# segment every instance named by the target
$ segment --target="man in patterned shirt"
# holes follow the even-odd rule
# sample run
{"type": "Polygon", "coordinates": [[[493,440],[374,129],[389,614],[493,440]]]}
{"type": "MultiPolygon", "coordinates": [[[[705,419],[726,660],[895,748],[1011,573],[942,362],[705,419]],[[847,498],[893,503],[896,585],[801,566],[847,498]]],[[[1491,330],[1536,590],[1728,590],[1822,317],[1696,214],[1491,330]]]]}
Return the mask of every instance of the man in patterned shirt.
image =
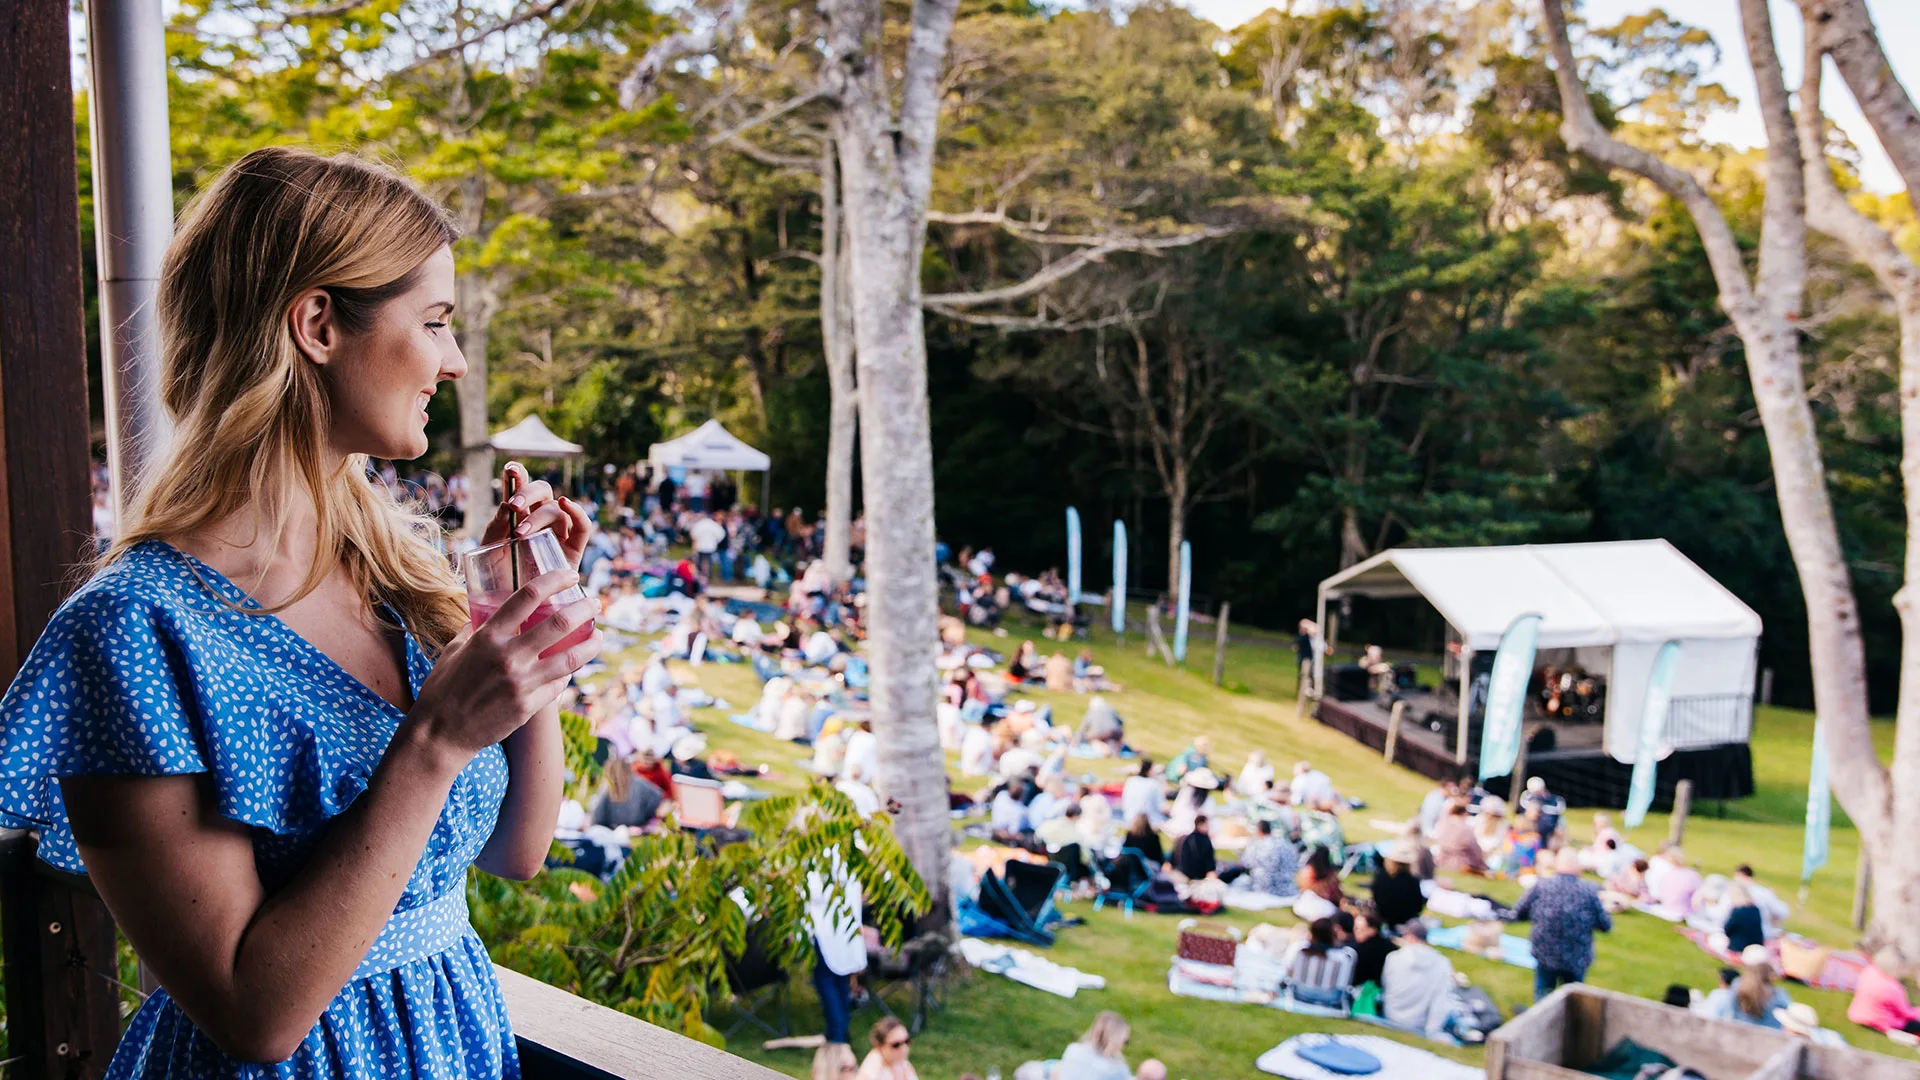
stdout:
{"type": "Polygon", "coordinates": [[[1612,920],[1602,905],[1597,888],[1581,879],[1577,850],[1565,847],[1558,853],[1553,876],[1543,876],[1515,907],[1514,921],[1532,921],[1531,944],[1536,966],[1536,1002],[1561,984],[1582,981],[1594,958],[1593,933],[1612,930],[1612,920]]]}

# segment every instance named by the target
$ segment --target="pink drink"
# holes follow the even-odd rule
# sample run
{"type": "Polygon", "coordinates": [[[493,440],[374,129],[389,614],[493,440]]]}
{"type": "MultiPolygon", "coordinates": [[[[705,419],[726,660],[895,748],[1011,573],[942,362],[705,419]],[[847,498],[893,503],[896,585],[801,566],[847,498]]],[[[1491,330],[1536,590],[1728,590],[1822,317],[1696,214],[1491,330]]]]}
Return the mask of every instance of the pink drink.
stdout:
{"type": "MultiPolygon", "coordinates": [[[[587,641],[594,631],[593,623],[588,621],[540,655],[547,658],[587,641]]],[[[521,634],[541,623],[554,614],[557,608],[550,600],[537,606],[530,618],[523,623],[520,629],[521,634]]],[[[471,602],[471,623],[476,628],[493,616],[500,605],[471,602]]]]}

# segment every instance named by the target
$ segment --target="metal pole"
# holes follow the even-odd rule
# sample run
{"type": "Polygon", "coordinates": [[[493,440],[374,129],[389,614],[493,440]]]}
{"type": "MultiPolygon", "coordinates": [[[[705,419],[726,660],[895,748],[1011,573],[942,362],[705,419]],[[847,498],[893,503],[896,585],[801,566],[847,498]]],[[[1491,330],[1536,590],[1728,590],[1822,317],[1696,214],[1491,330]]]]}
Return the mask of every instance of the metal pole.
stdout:
{"type": "Polygon", "coordinates": [[[1471,671],[1474,652],[1463,644],[1459,682],[1459,703],[1456,730],[1456,765],[1464,765],[1468,758],[1468,737],[1471,715],[1470,707],[1471,671]]]}
{"type": "Polygon", "coordinates": [[[173,227],[163,12],[161,0],[87,0],[89,92],[103,380],[108,462],[117,515],[125,513],[148,465],[164,446],[171,427],[160,400],[160,353],[155,302],[161,264],[173,227]]]}

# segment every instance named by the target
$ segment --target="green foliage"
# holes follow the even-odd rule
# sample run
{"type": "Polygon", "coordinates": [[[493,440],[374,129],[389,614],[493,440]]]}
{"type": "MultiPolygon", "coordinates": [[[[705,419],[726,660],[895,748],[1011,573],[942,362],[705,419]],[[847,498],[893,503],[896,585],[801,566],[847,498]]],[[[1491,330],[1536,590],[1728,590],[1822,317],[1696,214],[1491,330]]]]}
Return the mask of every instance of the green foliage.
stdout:
{"type": "MultiPolygon", "coordinates": [[[[750,934],[772,962],[797,973],[812,959],[812,944],[807,916],[808,876],[838,865],[859,886],[882,941],[896,947],[928,902],[927,893],[884,817],[864,820],[844,794],[818,781],[801,794],[783,794],[747,806],[739,824],[746,838],[719,846],[676,828],[637,837],[623,866],[606,882],[576,870],[556,867],[522,884],[471,871],[467,891],[473,924],[496,962],[581,996],[712,1044],[724,1041],[704,1019],[708,1006],[729,996],[728,959],[742,955],[750,934]]],[[[601,779],[583,719],[563,712],[569,769],[592,791],[601,779]]],[[[829,884],[830,910],[846,911],[847,894],[839,884],[829,884]]]]}

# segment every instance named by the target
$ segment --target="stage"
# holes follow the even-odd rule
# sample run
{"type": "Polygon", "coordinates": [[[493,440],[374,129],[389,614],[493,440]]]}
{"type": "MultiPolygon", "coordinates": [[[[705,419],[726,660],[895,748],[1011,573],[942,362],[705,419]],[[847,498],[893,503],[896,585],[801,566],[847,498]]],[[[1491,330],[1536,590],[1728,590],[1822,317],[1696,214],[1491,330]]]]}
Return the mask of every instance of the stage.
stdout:
{"type": "MultiPolygon", "coordinates": [[[[1617,809],[1625,807],[1633,766],[1613,760],[1603,749],[1601,724],[1531,719],[1526,723],[1530,747],[1523,766],[1527,775],[1543,777],[1549,788],[1573,806],[1617,809]],[[1550,739],[1552,749],[1541,746],[1550,739]]],[[[1478,770],[1480,727],[1477,717],[1470,727],[1465,763],[1456,760],[1454,697],[1425,692],[1402,694],[1407,704],[1395,745],[1392,761],[1435,780],[1478,770]],[[1436,732],[1429,721],[1437,721],[1442,729],[1436,732]]],[[[1691,780],[1694,800],[1740,798],[1754,793],[1750,746],[1740,742],[1676,750],[1657,766],[1655,810],[1669,809],[1678,780],[1691,780]]],[[[1390,724],[1391,707],[1376,700],[1341,701],[1324,697],[1315,710],[1320,722],[1379,752],[1385,748],[1390,724]]],[[[1496,777],[1485,782],[1486,789],[1504,797],[1511,789],[1510,777],[1496,777]]]]}

